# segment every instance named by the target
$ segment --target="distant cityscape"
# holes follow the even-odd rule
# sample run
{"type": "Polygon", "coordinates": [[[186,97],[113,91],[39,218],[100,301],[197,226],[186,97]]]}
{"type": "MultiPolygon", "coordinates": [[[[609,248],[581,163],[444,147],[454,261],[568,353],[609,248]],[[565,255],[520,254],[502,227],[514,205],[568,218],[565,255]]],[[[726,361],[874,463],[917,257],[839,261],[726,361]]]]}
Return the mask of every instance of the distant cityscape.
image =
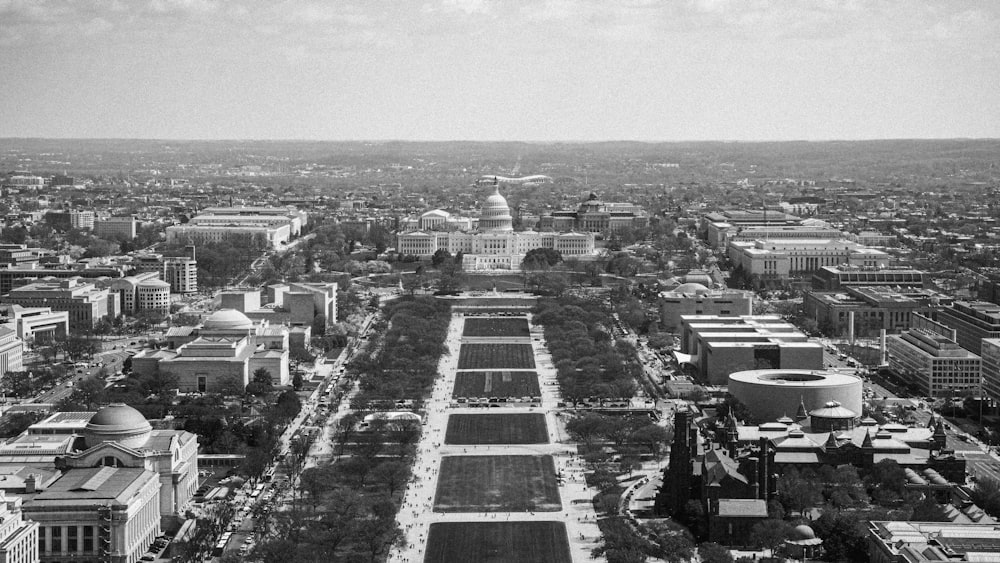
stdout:
{"type": "Polygon", "coordinates": [[[773,561],[1000,562],[1000,144],[992,140],[751,143],[541,143],[271,142],[0,139],[0,560],[21,563],[252,561],[507,562],[773,561]]]}

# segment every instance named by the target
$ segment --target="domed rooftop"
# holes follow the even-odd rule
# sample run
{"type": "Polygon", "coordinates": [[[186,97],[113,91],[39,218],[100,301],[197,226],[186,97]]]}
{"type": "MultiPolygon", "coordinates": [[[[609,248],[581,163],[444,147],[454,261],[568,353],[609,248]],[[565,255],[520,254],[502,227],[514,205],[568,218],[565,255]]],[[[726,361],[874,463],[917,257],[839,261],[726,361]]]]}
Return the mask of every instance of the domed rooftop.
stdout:
{"type": "Polygon", "coordinates": [[[711,276],[703,270],[690,270],[684,277],[685,284],[686,283],[706,284],[707,285],[713,283],[711,276]]]}
{"type": "Polygon", "coordinates": [[[162,280],[153,278],[155,279],[151,279],[145,280],[139,283],[139,287],[169,288],[170,284],[162,280]]]}
{"type": "Polygon", "coordinates": [[[513,220],[507,200],[499,193],[499,185],[494,185],[494,193],[487,198],[482,207],[479,223],[479,230],[489,232],[508,232],[513,230],[512,222],[513,220]]]}
{"type": "Polygon", "coordinates": [[[810,417],[833,419],[852,419],[857,418],[858,414],[849,409],[842,407],[840,402],[836,401],[829,401],[821,408],[814,410],[809,413],[810,417]]]}
{"type": "Polygon", "coordinates": [[[116,442],[126,447],[135,448],[140,447],[146,443],[152,429],[146,418],[137,410],[123,403],[113,403],[101,409],[90,419],[84,431],[87,446],[92,447],[103,442],[116,442]]]}
{"type": "Polygon", "coordinates": [[[206,330],[245,330],[253,328],[253,322],[244,314],[234,309],[220,309],[209,316],[204,322],[202,328],[206,330]]]}
{"type": "Polygon", "coordinates": [[[683,283],[673,290],[674,293],[697,294],[703,294],[709,292],[709,289],[703,284],[690,282],[688,283],[683,283]]]}
{"type": "Polygon", "coordinates": [[[814,539],[816,538],[815,533],[811,527],[805,524],[801,524],[793,528],[788,539],[795,541],[814,539]]]}

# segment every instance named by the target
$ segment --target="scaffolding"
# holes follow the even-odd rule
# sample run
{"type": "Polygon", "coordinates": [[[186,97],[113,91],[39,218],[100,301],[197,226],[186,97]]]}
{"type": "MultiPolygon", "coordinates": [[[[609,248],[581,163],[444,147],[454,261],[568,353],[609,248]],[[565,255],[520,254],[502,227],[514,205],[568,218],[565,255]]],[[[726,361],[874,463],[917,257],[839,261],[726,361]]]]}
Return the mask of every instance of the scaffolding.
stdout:
{"type": "Polygon", "coordinates": [[[112,507],[109,505],[102,505],[98,507],[99,529],[99,536],[98,540],[99,544],[100,561],[103,563],[112,563],[113,559],[112,536],[112,507]]]}

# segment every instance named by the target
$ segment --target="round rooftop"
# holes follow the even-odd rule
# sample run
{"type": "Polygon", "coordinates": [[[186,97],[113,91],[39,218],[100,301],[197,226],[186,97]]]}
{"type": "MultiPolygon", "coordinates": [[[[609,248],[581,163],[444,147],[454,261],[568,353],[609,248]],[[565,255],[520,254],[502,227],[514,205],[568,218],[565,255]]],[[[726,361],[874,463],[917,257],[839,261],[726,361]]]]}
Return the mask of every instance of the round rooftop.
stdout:
{"type": "Polygon", "coordinates": [[[709,290],[706,286],[699,283],[690,282],[688,283],[683,283],[673,290],[674,293],[701,294],[709,292],[709,290]]]}
{"type": "Polygon", "coordinates": [[[795,541],[814,539],[816,538],[815,533],[811,527],[805,524],[801,524],[793,528],[788,539],[795,541]]]}
{"type": "Polygon", "coordinates": [[[691,270],[684,277],[684,282],[689,283],[712,284],[712,277],[706,272],[702,270],[691,270]]]}
{"type": "Polygon", "coordinates": [[[244,314],[234,309],[221,309],[211,314],[203,323],[202,328],[208,330],[241,330],[253,328],[253,322],[244,314]]]}
{"type": "Polygon", "coordinates": [[[146,418],[137,410],[132,407],[122,403],[113,403],[97,411],[85,427],[85,435],[87,446],[92,447],[103,442],[115,442],[127,447],[136,448],[146,443],[152,429],[146,418]]]}
{"type": "Polygon", "coordinates": [[[828,401],[824,406],[809,413],[810,417],[834,419],[853,419],[859,416],[855,412],[842,406],[840,402],[836,401],[828,401]]]}
{"type": "Polygon", "coordinates": [[[742,383],[781,386],[817,387],[846,386],[857,385],[861,380],[854,375],[835,371],[788,369],[768,369],[764,370],[750,370],[731,373],[728,379],[742,383]]]}
{"type": "Polygon", "coordinates": [[[151,279],[145,280],[139,283],[139,287],[169,288],[170,284],[162,280],[153,278],[155,279],[151,279]]]}

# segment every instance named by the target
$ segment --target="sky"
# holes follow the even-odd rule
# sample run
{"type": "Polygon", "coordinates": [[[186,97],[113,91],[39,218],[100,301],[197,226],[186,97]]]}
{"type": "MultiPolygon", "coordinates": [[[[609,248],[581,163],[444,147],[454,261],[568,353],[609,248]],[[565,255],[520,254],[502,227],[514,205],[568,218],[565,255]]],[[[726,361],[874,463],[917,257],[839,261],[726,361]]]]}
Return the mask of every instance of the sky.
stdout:
{"type": "Polygon", "coordinates": [[[298,0],[0,0],[0,137],[215,139],[600,141],[759,140],[1000,137],[1000,2],[993,0],[522,0],[298,0]]]}

